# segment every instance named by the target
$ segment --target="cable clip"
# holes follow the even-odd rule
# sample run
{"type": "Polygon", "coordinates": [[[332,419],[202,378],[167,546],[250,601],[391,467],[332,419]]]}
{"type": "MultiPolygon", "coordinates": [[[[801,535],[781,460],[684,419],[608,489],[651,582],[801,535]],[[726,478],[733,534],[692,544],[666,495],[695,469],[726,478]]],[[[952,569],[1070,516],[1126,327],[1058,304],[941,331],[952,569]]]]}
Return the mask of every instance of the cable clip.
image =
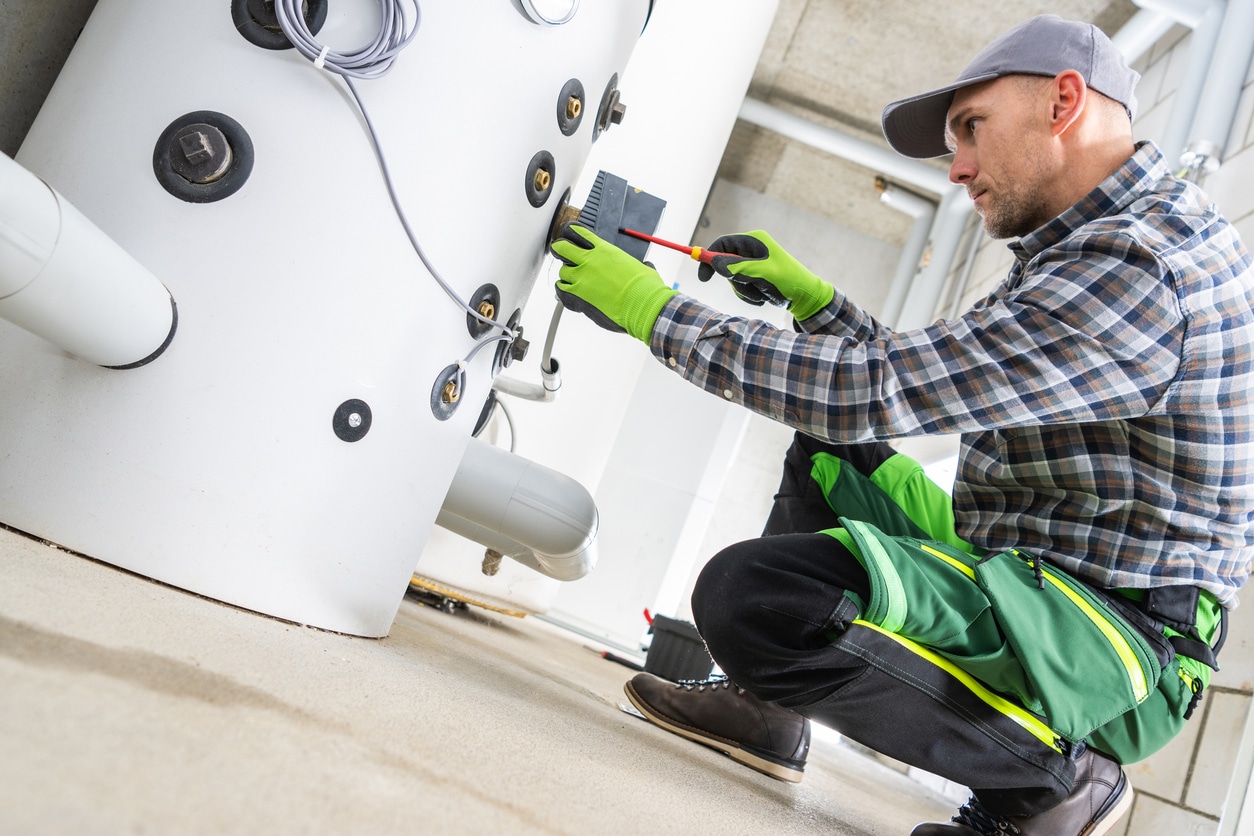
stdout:
{"type": "Polygon", "coordinates": [[[329,47],[323,46],[318,56],[313,63],[316,68],[321,69],[325,68],[325,59],[329,52],[329,47]]]}

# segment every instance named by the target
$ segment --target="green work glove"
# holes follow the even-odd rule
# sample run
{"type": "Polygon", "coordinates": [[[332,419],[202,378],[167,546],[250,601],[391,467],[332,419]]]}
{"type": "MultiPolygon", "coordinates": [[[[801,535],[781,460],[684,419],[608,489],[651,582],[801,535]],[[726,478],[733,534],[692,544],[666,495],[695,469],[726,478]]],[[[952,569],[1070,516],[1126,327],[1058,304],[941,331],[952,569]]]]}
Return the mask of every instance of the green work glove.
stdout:
{"type": "Polygon", "coordinates": [[[709,264],[703,263],[698,266],[698,280],[708,281],[715,272],[728,278],[735,293],[743,300],[754,305],[771,304],[788,307],[796,320],[805,320],[824,308],[834,297],[834,288],[799,263],[764,231],[721,236],[705,250],[727,254],[714,256],[709,264]]]}
{"type": "Polygon", "coordinates": [[[562,227],[561,234],[550,246],[552,253],[563,262],[556,285],[557,297],[566,308],[586,315],[600,326],[612,331],[624,331],[648,344],[655,323],[663,307],[677,292],[665,284],[656,270],[581,226],[567,223],[562,227]]]}

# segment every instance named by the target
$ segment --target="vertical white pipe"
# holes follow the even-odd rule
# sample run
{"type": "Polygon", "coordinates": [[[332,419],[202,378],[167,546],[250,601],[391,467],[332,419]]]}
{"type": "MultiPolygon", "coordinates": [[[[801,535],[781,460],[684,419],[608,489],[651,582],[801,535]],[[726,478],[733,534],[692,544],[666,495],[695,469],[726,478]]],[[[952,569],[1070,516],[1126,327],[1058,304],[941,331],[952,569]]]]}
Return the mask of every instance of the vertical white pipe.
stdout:
{"type": "Polygon", "coordinates": [[[1215,49],[1223,27],[1226,5],[1224,0],[1196,0],[1186,3],[1163,0],[1139,0],[1138,5],[1160,10],[1194,29],[1189,43],[1187,61],[1175,92],[1167,124],[1159,140],[1159,146],[1169,166],[1174,169],[1178,168],[1192,129],[1215,49]]]}
{"type": "Polygon", "coordinates": [[[162,283],[50,186],[6,155],[0,153],[0,317],[83,359],[105,367],[129,367],[150,361],[165,348],[173,334],[176,321],[172,298],[162,283]]]}
{"type": "Polygon", "coordinates": [[[880,194],[881,202],[907,213],[915,219],[910,234],[903,248],[894,277],[887,293],[880,317],[881,321],[891,326],[897,322],[908,290],[919,268],[919,264],[925,250],[937,207],[934,202],[890,184],[886,184],[880,194]]]}
{"type": "Polygon", "coordinates": [[[932,253],[928,265],[917,277],[910,289],[897,326],[897,330],[908,330],[927,326],[933,321],[946,279],[958,248],[962,234],[971,211],[971,203],[965,188],[951,188],[943,197],[938,208],[932,230],[932,253]]]}
{"type": "Polygon", "coordinates": [[[1195,118],[1181,162],[1187,167],[1210,174],[1220,168],[1254,50],[1254,0],[1228,0],[1195,118]]]}

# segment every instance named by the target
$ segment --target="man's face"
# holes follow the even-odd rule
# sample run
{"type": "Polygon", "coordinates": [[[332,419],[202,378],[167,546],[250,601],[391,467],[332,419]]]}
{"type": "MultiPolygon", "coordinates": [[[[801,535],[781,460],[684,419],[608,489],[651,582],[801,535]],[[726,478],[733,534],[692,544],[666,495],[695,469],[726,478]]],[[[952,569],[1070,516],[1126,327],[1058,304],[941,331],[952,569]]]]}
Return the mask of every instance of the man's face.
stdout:
{"type": "Polygon", "coordinates": [[[985,231],[993,238],[1022,237],[1055,217],[1046,193],[1050,172],[1044,148],[1040,114],[1046,78],[1009,76],[957,91],[947,116],[946,139],[955,155],[949,171],[950,180],[966,188],[984,222],[985,231]]]}

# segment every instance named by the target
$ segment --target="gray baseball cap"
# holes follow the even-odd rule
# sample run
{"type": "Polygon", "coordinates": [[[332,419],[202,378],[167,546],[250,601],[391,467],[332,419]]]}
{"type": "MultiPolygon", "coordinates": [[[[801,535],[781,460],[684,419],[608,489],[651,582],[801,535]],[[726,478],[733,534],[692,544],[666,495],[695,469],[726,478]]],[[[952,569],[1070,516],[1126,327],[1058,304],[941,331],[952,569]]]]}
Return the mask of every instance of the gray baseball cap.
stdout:
{"type": "Polygon", "coordinates": [[[891,103],[882,112],[882,127],[889,144],[901,155],[916,158],[933,158],[951,153],[944,143],[945,120],[956,90],[1008,75],[1025,74],[1052,77],[1066,70],[1078,70],[1090,88],[1124,105],[1131,120],[1136,112],[1135,85],[1141,76],[1129,68],[1121,52],[1102,31],[1092,24],[1064,20],[1055,15],[1040,15],[1013,27],[979,53],[962,72],[954,83],[933,91],[891,103]]]}

